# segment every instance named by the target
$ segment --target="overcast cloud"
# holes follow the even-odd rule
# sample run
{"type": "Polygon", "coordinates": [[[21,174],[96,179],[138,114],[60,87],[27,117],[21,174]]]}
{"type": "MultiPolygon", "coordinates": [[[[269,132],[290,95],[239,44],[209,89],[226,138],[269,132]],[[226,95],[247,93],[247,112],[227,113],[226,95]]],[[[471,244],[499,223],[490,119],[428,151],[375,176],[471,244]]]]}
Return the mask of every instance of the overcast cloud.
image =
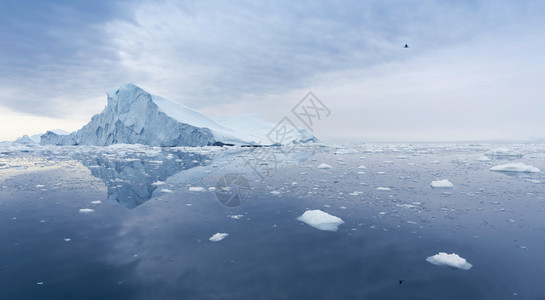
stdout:
{"type": "Polygon", "coordinates": [[[316,135],[326,141],[425,141],[506,139],[545,135],[544,51],[545,47],[545,4],[541,1],[184,1],[8,1],[0,2],[0,117],[3,121],[0,130],[0,140],[12,139],[25,133],[32,134],[59,127],[69,130],[77,129],[103,108],[106,102],[105,91],[126,82],[132,82],[148,90],[213,115],[226,114],[259,113],[273,123],[290,112],[291,107],[311,89],[332,109],[332,116],[319,124],[316,135]]]}

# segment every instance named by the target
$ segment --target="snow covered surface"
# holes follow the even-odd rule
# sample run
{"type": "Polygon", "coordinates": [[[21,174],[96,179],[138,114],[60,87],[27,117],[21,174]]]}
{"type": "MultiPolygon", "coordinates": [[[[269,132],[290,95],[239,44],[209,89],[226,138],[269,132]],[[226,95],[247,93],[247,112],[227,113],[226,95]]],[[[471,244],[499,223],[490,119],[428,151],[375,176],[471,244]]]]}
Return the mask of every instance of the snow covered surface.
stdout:
{"type": "MultiPolygon", "coordinates": [[[[49,131],[41,136],[41,144],[56,145],[107,145],[123,143],[130,144],[142,144],[154,146],[202,146],[211,145],[218,142],[229,144],[273,144],[266,135],[274,128],[275,124],[267,122],[255,115],[242,117],[227,117],[219,119],[219,122],[203,114],[180,103],[158,96],[149,93],[137,86],[129,83],[108,92],[108,102],[103,112],[92,117],[91,121],[79,130],[69,135],[62,135],[49,131]]],[[[317,141],[308,131],[296,130],[291,133],[293,137],[292,142],[317,141]]]]}
{"type": "Polygon", "coordinates": [[[433,188],[452,188],[455,186],[447,179],[441,179],[443,180],[432,181],[431,186],[433,188]]]}
{"type": "Polygon", "coordinates": [[[230,235],[227,233],[217,233],[208,239],[213,242],[217,242],[222,240],[226,238],[226,237],[230,235]]]}
{"type": "Polygon", "coordinates": [[[492,171],[505,172],[513,172],[534,173],[539,173],[540,171],[541,170],[531,165],[527,165],[519,162],[517,163],[511,163],[500,165],[495,166],[489,169],[492,171]]]}
{"type": "Polygon", "coordinates": [[[302,215],[296,219],[301,221],[315,228],[326,231],[337,231],[339,226],[345,223],[341,218],[334,216],[320,210],[308,210],[302,215]]]}
{"type": "Polygon", "coordinates": [[[444,266],[448,266],[465,270],[472,269],[473,265],[469,263],[465,259],[454,253],[450,254],[444,252],[440,252],[437,254],[429,257],[425,260],[435,265],[444,266]]]}

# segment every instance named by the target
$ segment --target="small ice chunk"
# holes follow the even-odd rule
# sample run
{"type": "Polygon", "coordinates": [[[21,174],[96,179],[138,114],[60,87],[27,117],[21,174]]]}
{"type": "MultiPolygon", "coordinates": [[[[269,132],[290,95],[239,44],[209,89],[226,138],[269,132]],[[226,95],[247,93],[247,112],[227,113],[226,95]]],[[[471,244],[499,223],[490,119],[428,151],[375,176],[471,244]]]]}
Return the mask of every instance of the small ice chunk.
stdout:
{"type": "Polygon", "coordinates": [[[518,162],[519,163],[511,163],[500,165],[495,166],[489,169],[491,170],[489,171],[508,172],[513,172],[534,173],[539,173],[540,169],[530,165],[526,165],[522,163],[518,162]]]}
{"type": "Polygon", "coordinates": [[[96,201],[92,201],[91,204],[96,205],[98,205],[102,203],[101,200],[94,200],[96,201]]]}
{"type": "Polygon", "coordinates": [[[38,282],[35,284],[39,285],[43,285],[45,283],[43,282],[38,282]]]}
{"type": "Polygon", "coordinates": [[[165,193],[172,193],[173,191],[169,189],[161,189],[160,192],[165,193]]]}
{"type": "Polygon", "coordinates": [[[188,190],[190,192],[201,192],[205,191],[205,188],[197,186],[193,186],[195,187],[189,187],[188,190]]]}
{"type": "Polygon", "coordinates": [[[444,252],[440,252],[437,254],[426,258],[426,262],[427,261],[435,265],[443,266],[444,265],[465,270],[471,269],[473,265],[469,263],[465,259],[454,253],[450,254],[444,252]]]}
{"type": "Polygon", "coordinates": [[[274,190],[270,192],[271,194],[275,195],[279,195],[282,193],[280,191],[274,190]]]}
{"type": "Polygon", "coordinates": [[[233,219],[236,219],[237,220],[242,218],[243,217],[245,216],[243,215],[230,215],[229,217],[233,219]]]}
{"type": "Polygon", "coordinates": [[[81,213],[90,213],[94,212],[94,209],[84,208],[83,208],[78,211],[81,213]]]}
{"type": "Polygon", "coordinates": [[[482,156],[478,158],[477,157],[477,161],[490,161],[491,159],[486,156],[482,156]]]}
{"type": "Polygon", "coordinates": [[[66,242],[70,242],[72,240],[69,238],[64,238],[65,243],[66,242]]]}
{"type": "Polygon", "coordinates": [[[217,233],[208,239],[213,242],[217,242],[222,240],[226,238],[226,237],[230,235],[227,233],[217,233]]]}
{"type": "Polygon", "coordinates": [[[377,187],[376,190],[381,191],[389,191],[392,189],[388,187],[377,187]]]}
{"type": "Polygon", "coordinates": [[[431,186],[433,188],[452,188],[455,186],[447,179],[441,179],[443,180],[432,181],[431,186]]]}
{"type": "Polygon", "coordinates": [[[161,181],[157,181],[151,184],[154,186],[158,186],[166,184],[165,182],[161,181]]]}
{"type": "Polygon", "coordinates": [[[36,188],[41,188],[45,187],[45,185],[39,184],[34,187],[36,188]]]}
{"type": "Polygon", "coordinates": [[[360,169],[365,169],[367,168],[363,165],[361,165],[357,168],[360,169]]]}
{"type": "Polygon", "coordinates": [[[320,210],[308,210],[302,215],[296,219],[301,221],[311,226],[320,230],[331,231],[337,231],[339,226],[345,222],[338,217],[329,214],[320,210]]]}
{"type": "Polygon", "coordinates": [[[324,163],[321,164],[316,168],[325,170],[332,169],[332,167],[328,164],[324,163]]]}

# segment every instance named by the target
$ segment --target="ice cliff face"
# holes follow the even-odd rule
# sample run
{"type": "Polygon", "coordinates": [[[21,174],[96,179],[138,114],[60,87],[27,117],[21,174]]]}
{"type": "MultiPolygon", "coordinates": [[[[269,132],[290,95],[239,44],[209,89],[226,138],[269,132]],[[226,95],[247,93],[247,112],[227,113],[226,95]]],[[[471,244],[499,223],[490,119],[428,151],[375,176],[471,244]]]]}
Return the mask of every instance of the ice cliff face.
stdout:
{"type": "MultiPolygon", "coordinates": [[[[153,146],[199,146],[212,145],[218,143],[241,144],[249,144],[266,143],[266,138],[262,135],[267,133],[263,128],[273,128],[271,124],[261,120],[256,120],[251,124],[242,128],[240,126],[228,127],[188,107],[168,99],[153,95],[133,84],[126,84],[116,90],[108,91],[108,102],[103,112],[92,117],[91,121],[79,130],[68,135],[60,135],[50,131],[41,136],[41,144],[64,145],[97,145],[102,146],[121,143],[128,144],[143,144],[153,146]],[[261,129],[256,132],[254,128],[261,129]]],[[[300,132],[300,141],[314,140],[315,138],[307,132],[300,132]]]]}

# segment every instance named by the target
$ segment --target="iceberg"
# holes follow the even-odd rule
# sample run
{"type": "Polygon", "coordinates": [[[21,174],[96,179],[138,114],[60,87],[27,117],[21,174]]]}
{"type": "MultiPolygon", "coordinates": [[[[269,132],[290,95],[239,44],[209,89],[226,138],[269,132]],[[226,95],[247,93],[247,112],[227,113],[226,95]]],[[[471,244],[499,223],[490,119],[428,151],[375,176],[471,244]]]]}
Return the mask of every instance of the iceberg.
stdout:
{"type": "MultiPolygon", "coordinates": [[[[254,115],[243,117],[226,117],[216,120],[177,102],[152,94],[133,84],[128,83],[119,88],[107,92],[107,105],[101,113],[93,116],[90,122],[77,131],[67,135],[63,135],[50,131],[41,136],[41,145],[88,145],[105,146],[115,144],[141,144],[153,146],[196,146],[219,145],[274,144],[268,136],[275,126],[254,115]]],[[[291,142],[317,141],[307,130],[291,130],[291,142]]]]}
{"type": "Polygon", "coordinates": [[[320,210],[308,210],[302,215],[296,219],[301,221],[312,227],[316,228],[320,230],[329,231],[337,231],[339,226],[345,223],[341,218],[334,216],[320,210]]]}
{"type": "Polygon", "coordinates": [[[453,188],[454,186],[448,179],[444,179],[442,180],[432,181],[431,186],[433,188],[453,188]]]}
{"type": "Polygon", "coordinates": [[[222,240],[226,238],[226,237],[230,235],[227,233],[217,233],[208,239],[213,242],[217,242],[222,240]]]}
{"type": "Polygon", "coordinates": [[[518,162],[520,163],[511,163],[500,165],[495,166],[489,169],[491,170],[489,171],[508,172],[512,172],[533,173],[539,173],[540,169],[530,165],[526,165],[522,163],[518,162]]]}
{"type": "Polygon", "coordinates": [[[454,253],[450,254],[443,252],[439,252],[438,254],[431,256],[427,257],[425,260],[435,265],[442,266],[448,266],[465,270],[472,269],[473,265],[469,263],[465,259],[454,253]]]}
{"type": "Polygon", "coordinates": [[[332,169],[332,166],[328,165],[330,164],[323,163],[321,164],[316,168],[324,170],[332,169]]]}

